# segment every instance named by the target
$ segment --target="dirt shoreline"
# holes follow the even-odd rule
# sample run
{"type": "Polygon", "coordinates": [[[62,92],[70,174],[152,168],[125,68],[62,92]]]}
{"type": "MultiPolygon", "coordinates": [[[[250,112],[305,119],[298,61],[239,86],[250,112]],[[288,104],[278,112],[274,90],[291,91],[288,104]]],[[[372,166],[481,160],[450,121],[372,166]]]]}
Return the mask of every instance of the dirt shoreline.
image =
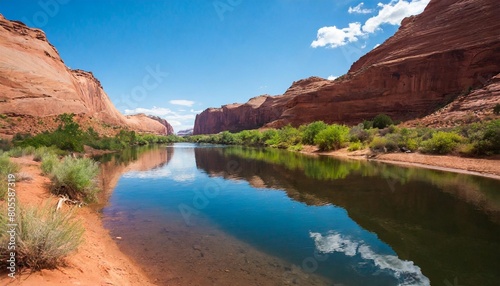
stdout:
{"type": "Polygon", "coordinates": [[[317,147],[313,146],[307,146],[300,152],[309,155],[325,155],[345,159],[365,160],[404,166],[424,168],[473,175],[486,177],[498,180],[500,180],[500,156],[495,156],[487,159],[479,158],[467,158],[448,155],[428,155],[417,153],[393,153],[375,154],[368,150],[362,150],[351,152],[347,151],[347,148],[329,152],[319,152],[317,147]]]}
{"type": "MultiPolygon", "coordinates": [[[[83,207],[77,210],[76,215],[81,221],[85,229],[84,241],[76,251],[65,259],[66,265],[53,270],[44,270],[32,273],[26,270],[16,274],[16,279],[9,278],[6,273],[0,277],[0,285],[35,285],[40,286],[63,285],[106,285],[127,286],[137,285],[146,286],[155,285],[146,275],[142,268],[130,258],[121,252],[116,242],[111,236],[108,230],[104,228],[100,214],[89,207],[83,207]]],[[[30,176],[33,180],[16,183],[17,200],[23,205],[40,205],[48,202],[55,206],[58,199],[51,195],[48,188],[50,181],[47,177],[41,175],[40,163],[33,161],[31,156],[20,158],[10,158],[21,166],[21,172],[30,176]]]]}

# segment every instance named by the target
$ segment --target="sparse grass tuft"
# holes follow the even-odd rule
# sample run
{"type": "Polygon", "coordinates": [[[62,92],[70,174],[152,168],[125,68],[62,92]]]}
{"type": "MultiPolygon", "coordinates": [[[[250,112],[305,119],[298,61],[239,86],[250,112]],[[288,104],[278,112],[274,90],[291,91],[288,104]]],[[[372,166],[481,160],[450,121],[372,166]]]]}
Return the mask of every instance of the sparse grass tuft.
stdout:
{"type": "MultiPolygon", "coordinates": [[[[46,204],[43,206],[30,207],[26,208],[20,207],[17,211],[17,222],[16,233],[17,237],[16,260],[17,267],[26,267],[33,270],[52,269],[62,264],[63,258],[76,249],[83,240],[84,229],[79,221],[74,220],[73,211],[60,211],[56,212],[53,206],[46,204]]],[[[3,211],[0,215],[0,265],[2,268],[7,267],[7,255],[11,251],[7,251],[8,243],[10,236],[7,232],[7,218],[3,211]]],[[[6,209],[3,204],[2,209],[6,209]]]]}
{"type": "Polygon", "coordinates": [[[20,169],[19,165],[16,164],[10,161],[9,157],[3,154],[0,157],[0,177],[1,175],[0,184],[0,200],[4,200],[6,195],[7,195],[8,189],[8,184],[7,177],[9,174],[13,174],[17,173],[20,169]]]}

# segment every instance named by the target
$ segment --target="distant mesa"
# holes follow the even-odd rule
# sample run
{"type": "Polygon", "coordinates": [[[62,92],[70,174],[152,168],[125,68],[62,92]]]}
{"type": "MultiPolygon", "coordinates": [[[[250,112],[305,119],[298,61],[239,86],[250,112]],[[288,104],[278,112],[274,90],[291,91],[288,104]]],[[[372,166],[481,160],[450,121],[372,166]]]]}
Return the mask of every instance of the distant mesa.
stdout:
{"type": "Polygon", "coordinates": [[[173,128],[166,120],[143,115],[125,116],[118,111],[110,100],[98,79],[90,72],[79,70],[72,70],[65,65],[55,47],[50,44],[42,30],[28,27],[19,21],[7,21],[0,13],[0,112],[3,116],[16,117],[8,126],[1,126],[0,133],[4,136],[11,136],[16,133],[36,133],[56,128],[53,118],[62,113],[73,113],[77,115],[76,119],[84,128],[93,127],[98,133],[110,135],[122,128],[139,132],[145,132],[159,134],[173,134],[173,128]]]}
{"type": "Polygon", "coordinates": [[[249,129],[279,127],[289,124],[296,126],[318,120],[333,123],[356,124],[382,113],[389,114],[393,119],[432,126],[450,126],[460,123],[466,114],[472,114],[479,119],[492,116],[493,107],[500,102],[500,69],[500,28],[498,0],[432,0],[420,15],[405,18],[396,34],[354,63],[347,74],[333,81],[316,77],[295,81],[283,95],[257,97],[244,104],[225,105],[220,108],[210,108],[197,115],[193,134],[212,134],[227,130],[233,132],[249,129]]]}

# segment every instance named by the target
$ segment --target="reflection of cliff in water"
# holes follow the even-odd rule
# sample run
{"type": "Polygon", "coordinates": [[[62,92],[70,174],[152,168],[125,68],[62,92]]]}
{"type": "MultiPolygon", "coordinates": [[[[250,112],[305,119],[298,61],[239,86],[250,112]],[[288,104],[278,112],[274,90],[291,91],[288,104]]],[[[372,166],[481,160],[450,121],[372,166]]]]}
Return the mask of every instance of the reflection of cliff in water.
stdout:
{"type": "Polygon", "coordinates": [[[253,187],[283,189],[292,199],[313,205],[322,205],[330,203],[345,208],[353,219],[367,230],[375,232],[384,241],[390,244],[402,259],[413,261],[422,267],[424,274],[433,281],[452,281],[456,276],[466,285],[489,285],[500,278],[496,270],[500,267],[498,260],[500,256],[500,196],[495,192],[498,182],[490,179],[416,168],[406,168],[384,164],[359,161],[342,161],[327,157],[313,157],[276,150],[243,148],[236,147],[215,149],[195,149],[197,167],[211,175],[234,179],[242,179],[248,181],[253,187]]]}
{"type": "MultiPolygon", "coordinates": [[[[96,158],[100,163],[100,186],[103,191],[99,199],[100,202],[105,202],[115,187],[122,174],[132,171],[145,171],[159,168],[167,164],[173,156],[174,148],[167,148],[164,146],[155,146],[145,146],[125,149],[123,152],[107,154],[96,158]]],[[[101,203],[99,207],[103,206],[101,203]]]]}

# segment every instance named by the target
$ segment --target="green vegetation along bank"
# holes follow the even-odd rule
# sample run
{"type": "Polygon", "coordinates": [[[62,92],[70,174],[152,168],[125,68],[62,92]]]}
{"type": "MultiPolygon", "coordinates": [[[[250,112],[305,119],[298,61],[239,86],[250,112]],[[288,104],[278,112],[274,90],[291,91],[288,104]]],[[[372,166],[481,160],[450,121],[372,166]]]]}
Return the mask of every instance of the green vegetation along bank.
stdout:
{"type": "Polygon", "coordinates": [[[425,127],[407,128],[394,125],[392,120],[387,115],[379,115],[372,121],[366,121],[355,126],[351,127],[335,124],[329,125],[321,121],[314,122],[296,128],[289,125],[279,129],[269,129],[264,131],[256,130],[247,130],[236,133],[224,132],[213,135],[197,135],[186,138],[189,142],[268,147],[298,151],[302,150],[304,145],[315,145],[322,151],[330,151],[348,147],[348,151],[354,151],[368,148],[374,152],[419,152],[427,154],[450,154],[464,156],[488,156],[500,154],[500,120],[494,120],[445,129],[434,129],[425,127]]]}

